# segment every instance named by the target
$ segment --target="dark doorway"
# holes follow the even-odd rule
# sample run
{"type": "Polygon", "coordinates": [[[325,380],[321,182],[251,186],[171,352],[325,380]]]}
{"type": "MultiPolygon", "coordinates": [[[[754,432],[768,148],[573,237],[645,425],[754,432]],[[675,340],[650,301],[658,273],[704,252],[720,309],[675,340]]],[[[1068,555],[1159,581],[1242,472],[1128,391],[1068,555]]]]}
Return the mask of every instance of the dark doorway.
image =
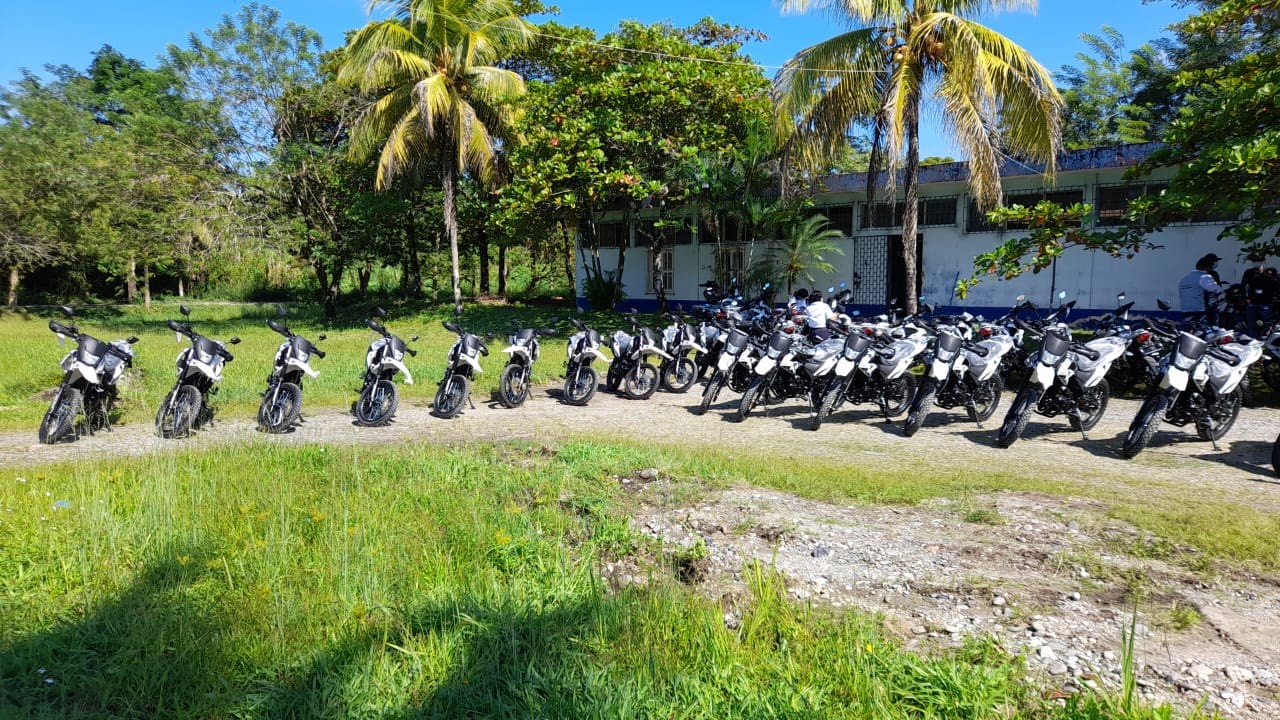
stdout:
{"type": "MultiPolygon", "coordinates": [[[[889,261],[889,298],[890,302],[897,300],[902,306],[906,306],[907,300],[906,292],[907,285],[905,264],[903,260],[903,244],[901,236],[890,236],[889,261]]],[[[916,262],[917,274],[914,291],[914,297],[919,298],[922,288],[923,266],[923,252],[924,238],[923,234],[918,234],[916,244],[916,262]]]]}

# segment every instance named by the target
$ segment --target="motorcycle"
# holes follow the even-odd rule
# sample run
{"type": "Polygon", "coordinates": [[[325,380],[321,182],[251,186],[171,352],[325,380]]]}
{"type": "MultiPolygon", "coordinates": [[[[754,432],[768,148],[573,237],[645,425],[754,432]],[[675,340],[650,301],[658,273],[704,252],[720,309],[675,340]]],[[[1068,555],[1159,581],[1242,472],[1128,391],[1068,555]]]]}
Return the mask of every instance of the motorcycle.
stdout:
{"type": "Polygon", "coordinates": [[[934,403],[944,408],[964,406],[970,420],[980,425],[992,415],[998,405],[1003,388],[1003,381],[998,372],[1001,358],[1013,347],[1013,339],[1007,335],[997,335],[974,343],[968,316],[963,316],[947,324],[930,326],[936,331],[933,358],[912,399],[904,426],[904,433],[908,438],[917,433],[934,403]]]}
{"type": "Polygon", "coordinates": [[[1262,356],[1262,343],[1253,339],[1239,343],[1231,333],[1215,328],[1201,329],[1203,337],[1181,330],[1167,321],[1151,319],[1152,325],[1173,342],[1173,350],[1162,360],[1160,381],[1148,393],[1124,438],[1121,455],[1132,459],[1147,446],[1162,421],[1181,427],[1194,422],[1199,439],[1210,441],[1217,451],[1217,441],[1228,432],[1236,420],[1243,402],[1242,383],[1248,368],[1262,356]]]}
{"type": "MultiPolygon", "coordinates": [[[[309,362],[312,355],[324,359],[325,353],[301,336],[294,334],[285,324],[270,318],[267,322],[268,327],[285,338],[278,348],[273,361],[273,368],[267,379],[268,384],[257,415],[259,428],[265,432],[275,434],[284,433],[301,420],[303,376],[318,377],[319,373],[311,368],[309,362]]],[[[278,311],[282,319],[286,314],[284,307],[278,305],[278,311]]],[[[318,338],[322,342],[328,337],[322,333],[318,338]]]]}
{"type": "MultiPolygon", "coordinates": [[[[385,425],[392,420],[398,406],[398,389],[393,381],[397,373],[404,373],[406,385],[413,385],[413,377],[403,361],[405,353],[416,358],[417,352],[408,346],[405,341],[391,333],[377,320],[370,318],[365,321],[367,326],[380,336],[369,346],[366,357],[366,368],[363,378],[363,384],[352,410],[358,424],[371,427],[385,425]]],[[[388,314],[381,308],[376,308],[375,316],[384,320],[388,314]]],[[[414,342],[419,339],[416,334],[409,341],[414,342]]]]}
{"type": "Polygon", "coordinates": [[[923,330],[908,322],[898,328],[891,328],[866,325],[852,333],[845,339],[841,357],[835,365],[833,378],[819,405],[810,428],[816,431],[828,416],[847,402],[855,405],[870,402],[876,403],[887,421],[899,416],[906,410],[917,389],[918,379],[910,370],[928,346],[928,334],[923,330]],[[895,338],[895,330],[901,335],[895,338]]]}
{"type": "Polygon", "coordinates": [[[725,319],[716,321],[721,329],[722,348],[717,355],[715,369],[705,385],[697,413],[702,415],[714,402],[725,385],[735,392],[744,392],[752,380],[753,356],[762,356],[764,352],[762,343],[758,344],[753,340],[752,331],[768,337],[765,332],[766,324],[763,319],[747,324],[738,312],[729,312],[725,319]]]}
{"type": "MultiPolygon", "coordinates": [[[[186,438],[193,429],[198,429],[212,423],[214,410],[209,401],[210,396],[215,395],[226,364],[235,358],[222,342],[210,339],[195,332],[189,322],[190,309],[183,304],[180,309],[184,322],[169,320],[166,325],[180,337],[186,336],[192,345],[180,352],[176,359],[177,379],[175,386],[166,396],[157,413],[155,423],[159,436],[166,438],[186,438]]],[[[227,343],[234,345],[240,342],[239,337],[232,337],[227,343]]]]}
{"type": "MultiPolygon", "coordinates": [[[[531,378],[532,368],[540,356],[540,348],[539,337],[557,334],[554,329],[515,328],[513,320],[513,330],[508,335],[508,346],[501,351],[509,355],[508,361],[500,377],[498,397],[501,404],[508,408],[517,408],[524,404],[531,396],[531,378]]],[[[553,317],[552,322],[557,322],[553,317]]]]}
{"type": "MultiPolygon", "coordinates": [[[[997,437],[997,446],[1004,448],[1011,446],[1023,433],[1033,410],[1047,417],[1065,414],[1071,427],[1087,439],[1086,433],[1094,427],[1104,414],[1108,404],[1110,389],[1106,376],[1113,362],[1124,354],[1127,344],[1126,340],[1113,336],[1098,337],[1084,344],[1072,342],[1068,329],[1059,324],[1038,328],[1018,318],[1016,322],[1024,332],[1041,338],[1041,346],[1035,357],[1035,364],[1031,374],[1020,389],[1004,420],[997,437]]],[[[1132,302],[1116,313],[1126,313],[1132,302]]]]}
{"type": "Polygon", "coordinates": [[[691,351],[702,357],[708,354],[708,349],[699,343],[699,335],[692,326],[677,315],[668,314],[673,323],[662,331],[661,340],[661,348],[671,357],[663,359],[658,368],[661,386],[670,392],[677,393],[686,393],[698,379],[698,367],[696,361],[688,356],[691,351]]]}
{"type": "MultiPolygon", "coordinates": [[[[38,435],[40,443],[54,444],[70,436],[73,441],[86,429],[90,435],[99,430],[110,430],[110,414],[118,397],[117,383],[127,367],[131,367],[134,354],[131,346],[140,340],[136,337],[104,343],[87,334],[81,333],[77,327],[50,320],[48,326],[58,337],[60,343],[70,337],[78,346],[63,358],[61,365],[64,375],[55,395],[39,426],[38,435]],[[85,420],[77,422],[82,414],[85,420]]],[[[74,309],[62,305],[60,309],[69,321],[74,321],[74,309]]]]}
{"type": "Polygon", "coordinates": [[[768,397],[778,401],[791,398],[806,397],[810,408],[816,408],[826,388],[826,379],[835,366],[844,343],[843,339],[829,339],[814,346],[802,339],[796,340],[798,332],[792,324],[783,324],[769,339],[764,355],[755,364],[752,371],[754,376],[743,394],[735,414],[736,421],[743,421],[760,401],[768,397]]]}
{"type": "Polygon", "coordinates": [[[470,403],[470,387],[475,375],[483,372],[478,357],[488,356],[489,351],[481,338],[464,330],[455,323],[444,321],[443,327],[459,336],[448,353],[448,362],[444,376],[439,385],[433,403],[433,408],[436,414],[447,419],[455,417],[460,411],[464,402],[470,403]]]}
{"type": "Polygon", "coordinates": [[[649,362],[649,358],[656,355],[664,361],[675,360],[670,354],[658,347],[653,331],[640,325],[634,316],[628,318],[632,328],[632,334],[621,331],[616,331],[610,340],[610,347],[614,357],[606,376],[606,390],[612,392],[621,387],[627,398],[635,400],[647,399],[653,395],[660,383],[658,367],[649,362]]]}
{"type": "Polygon", "coordinates": [[[563,399],[565,403],[577,406],[585,406],[595,394],[598,386],[598,378],[595,370],[590,365],[594,358],[606,363],[612,362],[600,349],[603,342],[601,335],[597,330],[588,327],[580,320],[575,318],[570,321],[578,331],[567,340],[567,364],[565,381],[563,389],[563,399]]]}

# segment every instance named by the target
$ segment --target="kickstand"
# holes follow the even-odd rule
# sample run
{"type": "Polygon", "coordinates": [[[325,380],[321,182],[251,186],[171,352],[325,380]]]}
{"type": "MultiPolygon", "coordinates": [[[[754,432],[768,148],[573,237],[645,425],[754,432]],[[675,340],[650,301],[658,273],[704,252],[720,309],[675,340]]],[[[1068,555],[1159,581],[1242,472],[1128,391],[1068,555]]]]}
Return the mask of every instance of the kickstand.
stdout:
{"type": "Polygon", "coordinates": [[[467,398],[471,409],[476,409],[476,407],[472,398],[469,394],[467,398]]]}
{"type": "Polygon", "coordinates": [[[974,418],[977,425],[979,429],[984,429],[981,421],[978,417],[978,413],[976,407],[976,403],[971,400],[966,405],[973,413],[974,418]]]}

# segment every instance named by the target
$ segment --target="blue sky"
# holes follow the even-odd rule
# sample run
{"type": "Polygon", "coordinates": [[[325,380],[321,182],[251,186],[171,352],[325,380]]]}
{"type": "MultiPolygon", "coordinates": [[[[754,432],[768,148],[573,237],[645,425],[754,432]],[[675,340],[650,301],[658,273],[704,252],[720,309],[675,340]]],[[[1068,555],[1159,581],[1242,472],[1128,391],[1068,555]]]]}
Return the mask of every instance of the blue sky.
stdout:
{"type": "MultiPolygon", "coordinates": [[[[84,69],[95,49],[108,43],[128,55],[152,63],[170,42],[183,44],[189,32],[199,32],[216,24],[223,14],[234,14],[243,3],[237,0],[61,0],[52,5],[0,0],[0,83],[17,79],[21,67],[38,71],[46,64],[67,64],[84,69]]],[[[641,3],[600,0],[560,0],[560,23],[590,26],[603,33],[624,19],[689,25],[705,16],[764,31],[770,40],[752,45],[748,51],[755,62],[778,67],[800,49],[843,30],[821,11],[803,15],[782,15],[770,0],[650,0],[641,3]]],[[[1078,37],[1083,32],[1095,32],[1105,23],[1119,29],[1130,49],[1162,35],[1165,27],[1187,16],[1187,9],[1174,7],[1169,0],[1073,0],[1046,0],[1035,12],[1010,12],[989,17],[984,21],[1027,49],[1052,72],[1071,62],[1082,47],[1078,37]]],[[[278,0],[264,3],[279,9],[285,18],[311,27],[322,33],[327,49],[342,43],[344,32],[367,21],[364,0],[278,0]]],[[[921,148],[925,155],[956,155],[956,150],[926,122],[921,148]]]]}

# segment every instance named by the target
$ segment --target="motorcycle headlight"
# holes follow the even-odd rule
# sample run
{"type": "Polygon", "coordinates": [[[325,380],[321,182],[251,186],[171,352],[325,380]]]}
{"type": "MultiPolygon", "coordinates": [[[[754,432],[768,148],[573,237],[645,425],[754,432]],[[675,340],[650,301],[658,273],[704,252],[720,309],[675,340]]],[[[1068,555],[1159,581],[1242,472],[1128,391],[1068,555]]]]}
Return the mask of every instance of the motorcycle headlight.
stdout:
{"type": "Polygon", "coordinates": [[[942,362],[951,362],[956,356],[958,351],[954,350],[950,350],[943,348],[938,348],[935,353],[935,359],[942,362]]]}
{"type": "Polygon", "coordinates": [[[1194,366],[1196,362],[1196,359],[1190,358],[1180,352],[1174,351],[1172,358],[1172,365],[1177,368],[1184,371],[1190,371],[1194,366]]]}
{"type": "Polygon", "coordinates": [[[767,352],[767,356],[771,359],[777,359],[782,355],[782,351],[776,348],[770,347],[767,352]]]}
{"type": "Polygon", "coordinates": [[[1052,367],[1057,366],[1063,359],[1065,355],[1052,353],[1041,349],[1040,356],[1040,363],[1052,367]]]}

